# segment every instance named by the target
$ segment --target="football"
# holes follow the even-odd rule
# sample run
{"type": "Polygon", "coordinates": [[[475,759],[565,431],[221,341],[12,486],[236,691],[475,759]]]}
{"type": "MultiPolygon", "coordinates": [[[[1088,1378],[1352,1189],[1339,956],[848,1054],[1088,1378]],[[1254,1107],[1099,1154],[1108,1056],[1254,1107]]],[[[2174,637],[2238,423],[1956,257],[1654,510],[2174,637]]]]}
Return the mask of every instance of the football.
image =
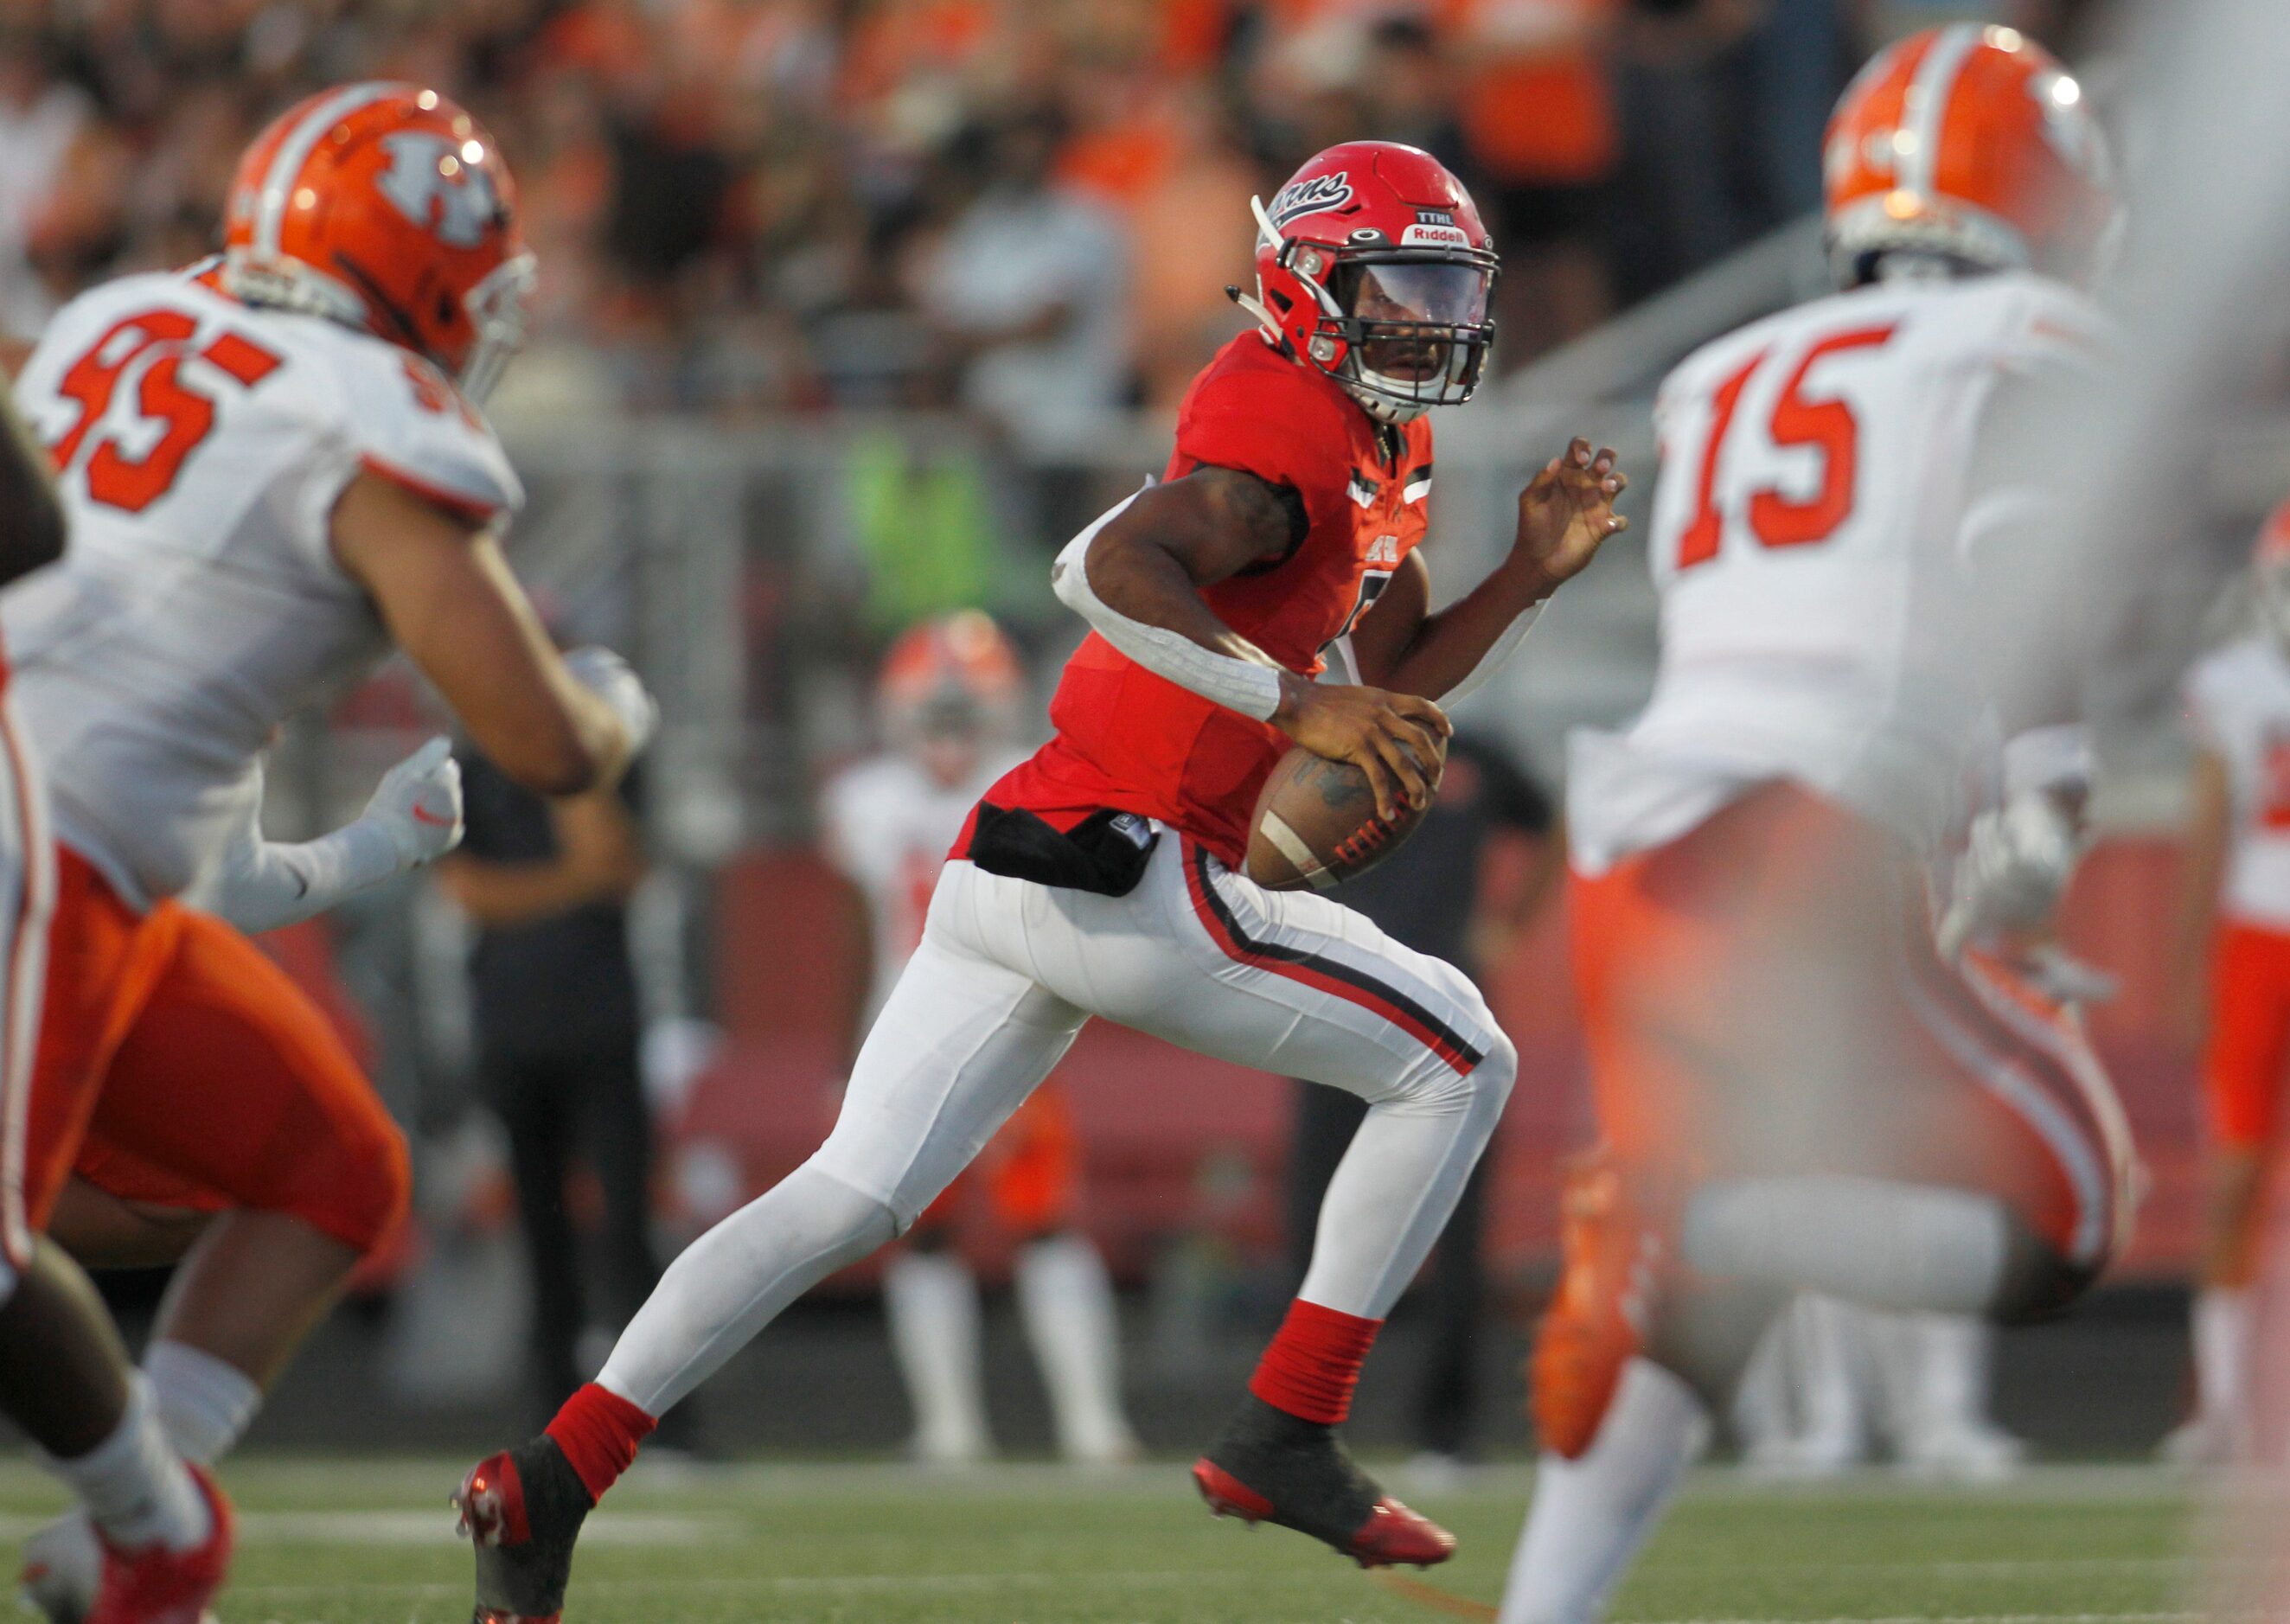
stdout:
{"type": "MultiPolygon", "coordinates": [[[[1329,760],[1297,746],[1280,759],[1266,780],[1254,807],[1245,861],[1246,876],[1269,890],[1329,889],[1382,861],[1415,830],[1426,811],[1404,804],[1392,820],[1380,819],[1366,773],[1349,763],[1329,760]]],[[[1445,741],[1438,746],[1444,764],[1445,741]]]]}

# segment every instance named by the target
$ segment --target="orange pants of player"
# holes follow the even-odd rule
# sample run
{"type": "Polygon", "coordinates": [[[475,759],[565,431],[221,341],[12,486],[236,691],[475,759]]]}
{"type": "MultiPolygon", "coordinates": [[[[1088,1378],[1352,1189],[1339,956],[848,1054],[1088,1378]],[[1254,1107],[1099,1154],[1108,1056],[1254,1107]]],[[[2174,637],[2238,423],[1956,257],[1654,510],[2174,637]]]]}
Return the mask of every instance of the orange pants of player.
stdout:
{"type": "Polygon", "coordinates": [[[2290,1060],[2290,933],[2230,921],[2216,932],[2212,962],[2212,1022],[2205,1055],[2204,1076],[2211,1128],[2216,1143],[2233,1149],[2256,1149],[2272,1138],[2279,1112],[2286,1060],[2290,1060]]]}
{"type": "Polygon", "coordinates": [[[1069,1228],[1075,1220],[1078,1197],[1080,1157],[1077,1136],[1066,1095],[1053,1077],[1038,1086],[991,1140],[978,1159],[925,1209],[910,1233],[926,1242],[943,1236],[955,1224],[981,1181],[997,1222],[1015,1236],[1028,1240],[1069,1228]]]}
{"type": "Polygon", "coordinates": [[[1571,884],[1572,941],[1601,1131],[1620,1160],[1675,1191],[1724,1175],[1839,1174],[1968,1188],[2003,1196],[2060,1264],[2039,1294],[2070,1297],[2099,1270],[2117,1240],[2131,1156],[2113,1095],[2073,1022],[1998,964],[1974,961],[1952,968],[1934,954],[1921,873],[1898,842],[1878,826],[1788,783],[1751,791],[1685,836],[1571,884]]]}
{"type": "Polygon", "coordinates": [[[76,1173],[120,1199],[206,1211],[242,1208],[289,1213],[362,1252],[372,1248],[402,1217],[411,1188],[404,1140],[321,1012],[258,947],[223,921],[167,902],[138,916],[83,858],[60,852],[47,987],[27,1123],[24,1195],[31,1227],[42,1228],[67,1178],[76,1173]]]}

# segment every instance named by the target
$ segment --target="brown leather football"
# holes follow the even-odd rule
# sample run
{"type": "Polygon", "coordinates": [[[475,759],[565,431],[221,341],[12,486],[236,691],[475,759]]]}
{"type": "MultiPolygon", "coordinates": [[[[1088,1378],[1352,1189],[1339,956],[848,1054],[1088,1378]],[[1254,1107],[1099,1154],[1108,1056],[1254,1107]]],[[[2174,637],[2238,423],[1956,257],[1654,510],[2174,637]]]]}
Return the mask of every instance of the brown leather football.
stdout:
{"type": "Polygon", "coordinates": [[[1350,764],[1328,760],[1297,746],[1276,764],[1256,800],[1245,864],[1247,877],[1269,890],[1328,889],[1371,868],[1389,855],[1418,827],[1425,812],[1405,804],[1388,822],[1376,815],[1373,794],[1365,772],[1350,764]]]}

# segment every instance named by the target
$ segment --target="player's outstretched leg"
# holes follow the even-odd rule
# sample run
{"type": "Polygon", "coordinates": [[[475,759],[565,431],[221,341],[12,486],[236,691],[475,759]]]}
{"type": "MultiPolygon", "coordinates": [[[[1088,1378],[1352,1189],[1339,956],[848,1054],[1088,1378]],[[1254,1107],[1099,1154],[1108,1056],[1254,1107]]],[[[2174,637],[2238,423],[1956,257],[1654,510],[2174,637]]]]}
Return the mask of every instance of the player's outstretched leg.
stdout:
{"type": "Polygon", "coordinates": [[[477,1624],[522,1624],[555,1619],[562,1608],[574,1543],[586,1514],[630,1464],[656,1422],[812,1284],[882,1247],[929,1205],[1069,1047],[1085,1017],[1025,977],[926,934],[860,1053],[835,1131],[815,1156],[766,1193],[709,1230],[677,1259],[621,1336],[597,1380],[571,1397],[541,1436],[472,1469],[452,1498],[476,1547],[477,1624]]]}
{"type": "Polygon", "coordinates": [[[625,1332],[598,1378],[569,1398],[542,1436],[482,1461],[467,1474],[452,1499],[476,1553],[476,1592],[474,1624],[543,1624],[560,1616],[575,1542],[587,1513],[629,1466],[657,1420],[817,1280],[874,1251],[892,1237],[891,1213],[809,1163],[710,1231],[679,1256],[625,1332]]]}

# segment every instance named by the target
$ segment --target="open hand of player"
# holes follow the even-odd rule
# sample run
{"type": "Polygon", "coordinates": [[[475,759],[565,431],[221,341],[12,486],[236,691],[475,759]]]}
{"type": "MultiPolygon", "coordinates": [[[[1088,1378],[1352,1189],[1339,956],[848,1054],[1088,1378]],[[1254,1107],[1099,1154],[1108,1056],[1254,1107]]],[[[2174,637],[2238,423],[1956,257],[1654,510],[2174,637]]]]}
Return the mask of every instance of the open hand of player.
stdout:
{"type": "Polygon", "coordinates": [[[1628,520],[1613,512],[1613,505],[1628,485],[1627,476],[1617,468],[1617,455],[1611,448],[1601,448],[1594,454],[1588,440],[1572,439],[1566,452],[1546,466],[1519,494],[1513,561],[1532,570],[1543,581],[1542,596],[1586,567],[1605,540],[1627,528],[1628,520]]]}
{"type": "Polygon", "coordinates": [[[1285,683],[1283,703],[1271,720],[1301,747],[1328,759],[1349,763],[1364,772],[1374,793],[1379,817],[1394,818],[1403,804],[1426,806],[1437,786],[1442,761],[1441,742],[1453,732],[1453,725],[1440,708],[1429,700],[1365,686],[1313,684],[1300,679],[1285,683]]]}

